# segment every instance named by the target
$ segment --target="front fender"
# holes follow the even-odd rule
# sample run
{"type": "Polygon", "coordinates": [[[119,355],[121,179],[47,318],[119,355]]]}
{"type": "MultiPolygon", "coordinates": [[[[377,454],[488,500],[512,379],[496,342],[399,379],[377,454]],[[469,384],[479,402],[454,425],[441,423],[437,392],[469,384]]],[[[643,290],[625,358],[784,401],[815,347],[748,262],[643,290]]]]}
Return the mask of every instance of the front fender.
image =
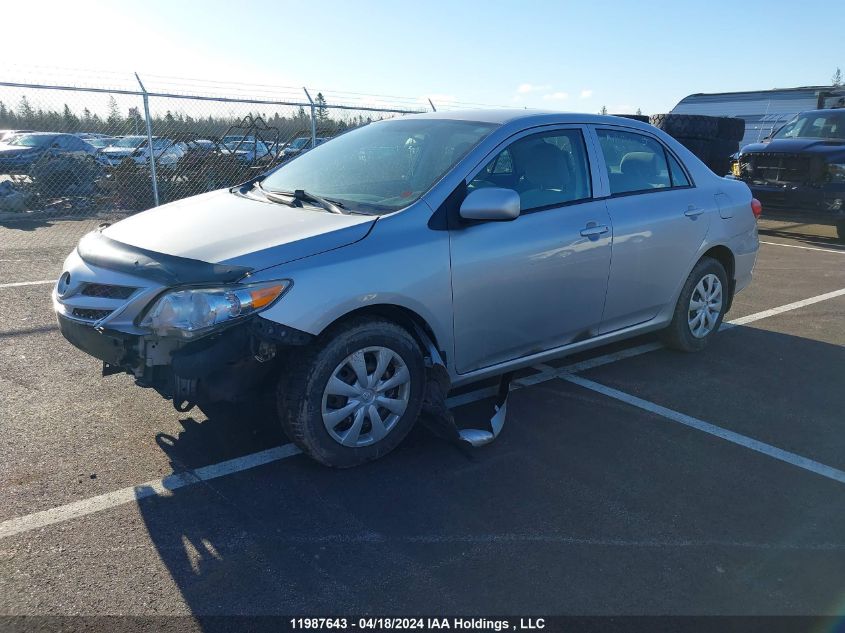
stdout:
{"type": "Polygon", "coordinates": [[[332,251],[326,252],[261,271],[252,276],[256,280],[286,278],[293,279],[293,286],[278,303],[261,314],[264,318],[317,336],[333,322],[354,311],[374,306],[397,306],[415,313],[427,323],[443,349],[451,349],[452,335],[451,309],[452,303],[448,232],[429,228],[426,223],[431,212],[428,206],[422,203],[395,214],[379,219],[368,236],[363,240],[332,251]]]}

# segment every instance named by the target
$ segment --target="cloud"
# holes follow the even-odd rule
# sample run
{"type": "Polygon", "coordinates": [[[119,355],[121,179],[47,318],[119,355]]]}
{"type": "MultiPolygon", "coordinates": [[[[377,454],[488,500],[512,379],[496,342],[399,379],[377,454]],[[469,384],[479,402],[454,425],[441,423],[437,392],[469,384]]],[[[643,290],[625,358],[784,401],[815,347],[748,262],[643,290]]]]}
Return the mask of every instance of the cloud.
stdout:
{"type": "Polygon", "coordinates": [[[559,91],[543,95],[543,100],[550,100],[561,101],[569,99],[569,94],[565,92],[559,91]]]}
{"type": "Polygon", "coordinates": [[[551,87],[548,85],[537,85],[529,83],[522,83],[517,87],[516,92],[519,94],[527,94],[540,91],[547,90],[551,87]]]}
{"type": "Polygon", "coordinates": [[[579,96],[580,99],[589,99],[593,94],[593,90],[591,89],[582,89],[579,96]]]}

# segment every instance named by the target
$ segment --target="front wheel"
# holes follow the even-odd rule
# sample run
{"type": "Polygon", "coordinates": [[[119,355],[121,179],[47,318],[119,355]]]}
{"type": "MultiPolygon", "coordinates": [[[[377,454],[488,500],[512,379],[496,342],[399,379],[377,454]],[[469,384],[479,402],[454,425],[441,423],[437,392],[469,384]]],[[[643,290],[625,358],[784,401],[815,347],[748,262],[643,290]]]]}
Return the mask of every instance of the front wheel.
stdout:
{"type": "Polygon", "coordinates": [[[419,415],[424,391],[424,362],[419,346],[407,331],[395,324],[380,320],[357,319],[329,329],[315,342],[289,359],[278,387],[279,414],[286,435],[306,453],[324,465],[343,468],[358,465],[382,456],[395,448],[407,434],[419,415]]]}
{"type": "Polygon", "coordinates": [[[720,327],[727,308],[729,287],[725,270],[721,263],[709,257],[704,257],[697,264],[689,276],[683,288],[676,305],[672,321],[664,333],[665,342],[671,348],[687,352],[701,351],[720,327]]]}

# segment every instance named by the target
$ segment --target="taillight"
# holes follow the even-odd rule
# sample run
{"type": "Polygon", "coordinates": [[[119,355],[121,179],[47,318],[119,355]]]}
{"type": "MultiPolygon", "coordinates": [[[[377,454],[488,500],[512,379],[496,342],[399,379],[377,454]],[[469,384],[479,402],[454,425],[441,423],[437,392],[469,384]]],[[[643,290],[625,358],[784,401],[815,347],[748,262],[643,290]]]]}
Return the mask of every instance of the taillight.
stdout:
{"type": "Polygon", "coordinates": [[[751,204],[751,208],[754,215],[757,220],[762,215],[763,208],[762,204],[757,198],[752,198],[751,204]]]}

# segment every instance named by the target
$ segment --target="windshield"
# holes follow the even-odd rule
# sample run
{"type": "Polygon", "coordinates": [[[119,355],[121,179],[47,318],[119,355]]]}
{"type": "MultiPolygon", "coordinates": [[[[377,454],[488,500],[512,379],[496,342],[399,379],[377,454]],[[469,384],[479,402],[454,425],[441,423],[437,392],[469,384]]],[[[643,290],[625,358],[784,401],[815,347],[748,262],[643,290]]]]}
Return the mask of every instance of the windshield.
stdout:
{"type": "Polygon", "coordinates": [[[84,140],[91,145],[98,148],[103,148],[111,145],[114,139],[104,138],[89,138],[84,140]]]}
{"type": "Polygon", "coordinates": [[[8,144],[13,145],[27,147],[44,147],[49,146],[56,137],[49,135],[21,135],[13,138],[8,144]]]}
{"type": "Polygon", "coordinates": [[[314,195],[338,201],[353,210],[389,212],[406,206],[415,201],[437,181],[461,158],[497,125],[486,123],[438,119],[397,119],[367,125],[337,137],[301,155],[272,172],[261,184],[268,191],[286,191],[305,190],[314,195]]]}
{"type": "Polygon", "coordinates": [[[117,140],[111,144],[112,147],[131,148],[135,148],[146,142],[146,137],[134,136],[127,136],[129,137],[124,137],[117,140]]]}
{"type": "Polygon", "coordinates": [[[805,138],[841,140],[845,140],[845,111],[825,113],[818,112],[801,114],[783,127],[772,137],[776,139],[805,138]]]}
{"type": "Polygon", "coordinates": [[[289,147],[296,149],[301,149],[311,140],[306,138],[297,138],[290,143],[289,147]]]}

